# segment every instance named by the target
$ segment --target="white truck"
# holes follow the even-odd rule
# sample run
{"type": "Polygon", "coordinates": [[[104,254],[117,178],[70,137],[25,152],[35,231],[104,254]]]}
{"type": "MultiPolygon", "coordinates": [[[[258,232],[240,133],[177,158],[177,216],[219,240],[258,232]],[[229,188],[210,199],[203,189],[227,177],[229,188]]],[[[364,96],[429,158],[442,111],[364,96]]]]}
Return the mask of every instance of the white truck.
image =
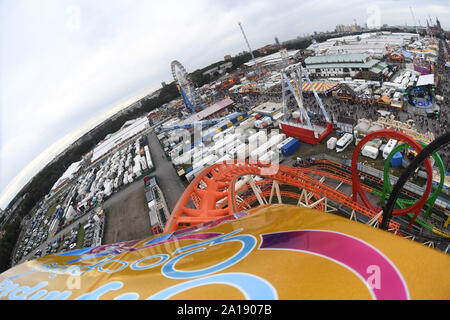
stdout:
{"type": "Polygon", "coordinates": [[[277,134],[273,136],[268,141],[250,153],[250,157],[255,160],[260,158],[261,157],[266,153],[274,146],[278,145],[281,142],[286,138],[286,134],[277,134]]]}
{"type": "Polygon", "coordinates": [[[249,152],[251,153],[254,150],[260,145],[261,145],[267,141],[267,135],[265,131],[259,131],[254,134],[248,137],[249,152]]]}
{"type": "Polygon", "coordinates": [[[280,155],[281,153],[281,148],[285,145],[292,141],[295,138],[291,137],[288,137],[279,144],[277,146],[277,151],[280,155]]]}
{"type": "Polygon", "coordinates": [[[231,149],[229,153],[228,153],[233,159],[244,160],[249,157],[249,147],[248,145],[244,143],[240,143],[232,149],[231,149]]]}
{"type": "Polygon", "coordinates": [[[140,163],[143,171],[147,170],[148,169],[147,162],[145,156],[141,156],[140,159],[140,163]]]}
{"type": "Polygon", "coordinates": [[[271,118],[267,116],[259,120],[256,120],[254,123],[255,128],[262,129],[264,129],[271,125],[273,122],[271,118]]]}
{"type": "Polygon", "coordinates": [[[206,157],[194,163],[192,167],[192,171],[191,171],[185,175],[187,176],[185,176],[188,181],[190,181],[199,173],[208,166],[213,164],[217,162],[220,158],[215,155],[211,154],[206,157]]]}
{"type": "Polygon", "coordinates": [[[362,150],[361,153],[363,156],[368,157],[372,159],[376,159],[377,158],[379,153],[379,149],[369,145],[365,145],[362,150]]]}
{"type": "Polygon", "coordinates": [[[151,154],[147,145],[145,147],[144,145],[144,150],[147,163],[148,168],[152,168],[154,166],[152,161],[151,154]]]}
{"type": "Polygon", "coordinates": [[[271,150],[269,150],[269,151],[263,154],[259,159],[259,161],[263,162],[271,163],[276,161],[280,158],[278,158],[278,154],[271,150]]]}
{"type": "Polygon", "coordinates": [[[337,138],[335,137],[330,138],[327,142],[327,149],[332,150],[336,147],[337,142],[337,138]]]}
{"type": "Polygon", "coordinates": [[[396,146],[398,141],[394,139],[390,139],[386,145],[383,150],[383,159],[386,159],[392,151],[396,146]]]}
{"type": "Polygon", "coordinates": [[[343,151],[350,145],[353,140],[353,135],[349,133],[346,133],[337,141],[336,146],[336,152],[338,152],[338,153],[343,151]]]}

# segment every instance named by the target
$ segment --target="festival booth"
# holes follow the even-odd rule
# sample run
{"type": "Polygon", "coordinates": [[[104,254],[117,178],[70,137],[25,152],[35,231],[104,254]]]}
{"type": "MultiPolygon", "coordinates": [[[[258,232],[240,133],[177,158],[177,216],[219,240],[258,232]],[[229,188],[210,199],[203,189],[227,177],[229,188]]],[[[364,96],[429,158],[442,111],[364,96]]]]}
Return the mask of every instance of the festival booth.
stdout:
{"type": "Polygon", "coordinates": [[[434,88],[435,84],[434,79],[434,74],[428,74],[426,75],[419,76],[416,86],[409,89],[408,93],[408,97],[409,103],[415,107],[425,109],[430,108],[433,104],[434,88]]]}

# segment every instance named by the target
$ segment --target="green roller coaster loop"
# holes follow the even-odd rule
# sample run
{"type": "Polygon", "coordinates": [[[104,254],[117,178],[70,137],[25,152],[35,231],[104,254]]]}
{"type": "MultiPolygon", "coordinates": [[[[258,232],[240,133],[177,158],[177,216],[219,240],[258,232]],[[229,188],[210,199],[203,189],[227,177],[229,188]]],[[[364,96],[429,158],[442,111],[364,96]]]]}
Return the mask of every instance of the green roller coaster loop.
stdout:
{"type": "MultiPolygon", "coordinates": [[[[389,165],[391,160],[396,153],[405,149],[409,147],[409,144],[403,143],[394,148],[389,155],[386,160],[384,166],[384,173],[383,190],[381,195],[382,203],[387,199],[392,191],[392,187],[390,183],[389,169],[389,165]]],[[[434,193],[429,197],[425,203],[429,205],[424,217],[428,217],[429,214],[444,185],[445,173],[444,166],[441,158],[438,153],[434,153],[433,156],[439,168],[440,172],[440,182],[434,193]]],[[[416,201],[414,200],[399,199],[398,198],[396,202],[398,207],[403,208],[414,203],[416,201]]],[[[427,224],[423,221],[417,217],[416,222],[427,229],[433,231],[434,227],[427,224]]],[[[418,142],[423,146],[426,147],[426,144],[422,142],[418,142]]],[[[407,214],[412,218],[414,215],[412,213],[407,214]]]]}

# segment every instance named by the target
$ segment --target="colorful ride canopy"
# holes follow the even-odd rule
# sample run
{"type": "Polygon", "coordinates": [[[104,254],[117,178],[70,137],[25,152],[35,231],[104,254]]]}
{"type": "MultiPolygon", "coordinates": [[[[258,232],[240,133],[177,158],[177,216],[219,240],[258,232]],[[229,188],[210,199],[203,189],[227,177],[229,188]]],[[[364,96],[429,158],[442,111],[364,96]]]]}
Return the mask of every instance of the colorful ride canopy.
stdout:
{"type": "Polygon", "coordinates": [[[268,299],[450,299],[450,278],[445,276],[450,268],[450,260],[444,253],[381,230],[320,211],[289,205],[276,204],[253,209],[246,213],[238,213],[192,227],[138,241],[131,241],[72,251],[44,257],[21,264],[0,275],[0,299],[168,299],[268,299]]]}
{"type": "MultiPolygon", "coordinates": [[[[326,82],[312,82],[312,86],[313,85],[315,90],[319,93],[326,93],[338,87],[338,83],[326,82]]],[[[302,84],[302,91],[305,92],[311,92],[314,90],[311,88],[311,84],[307,82],[306,82],[302,84]]]]}

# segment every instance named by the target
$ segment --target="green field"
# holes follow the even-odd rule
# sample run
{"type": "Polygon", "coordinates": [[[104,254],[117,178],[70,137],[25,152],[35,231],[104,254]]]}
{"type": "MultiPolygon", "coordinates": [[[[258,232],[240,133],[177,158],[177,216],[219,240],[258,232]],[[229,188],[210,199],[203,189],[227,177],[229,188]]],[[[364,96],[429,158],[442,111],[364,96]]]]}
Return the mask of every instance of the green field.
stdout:
{"type": "Polygon", "coordinates": [[[55,202],[48,210],[46,214],[44,215],[47,217],[49,217],[55,213],[56,209],[56,208],[58,204],[55,202]]]}
{"type": "Polygon", "coordinates": [[[82,223],[79,229],[78,228],[77,240],[75,249],[79,249],[83,248],[85,233],[85,231],[83,227],[87,224],[87,220],[86,222],[82,223]]]}
{"type": "Polygon", "coordinates": [[[104,216],[104,222],[103,229],[103,233],[106,234],[108,230],[108,219],[109,221],[108,217],[110,213],[109,208],[103,208],[104,216]]]}

